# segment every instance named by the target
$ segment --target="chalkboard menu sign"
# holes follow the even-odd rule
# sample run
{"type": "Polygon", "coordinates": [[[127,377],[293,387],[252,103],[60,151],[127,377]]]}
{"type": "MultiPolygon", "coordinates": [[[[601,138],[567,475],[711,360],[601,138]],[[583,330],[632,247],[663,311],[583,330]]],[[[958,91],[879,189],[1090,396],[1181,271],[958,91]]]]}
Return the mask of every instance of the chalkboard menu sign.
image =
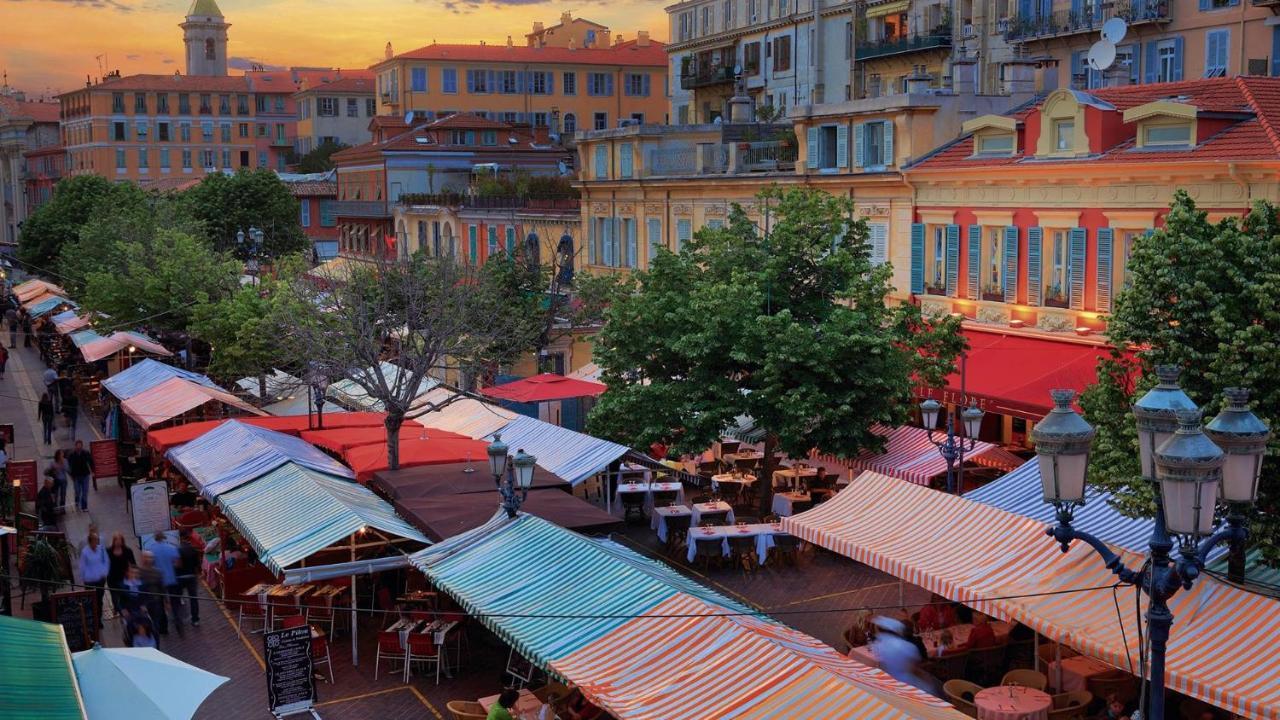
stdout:
{"type": "Polygon", "coordinates": [[[13,445],[15,437],[14,426],[13,424],[0,424],[0,441],[6,446],[13,445]]]}
{"type": "Polygon", "coordinates": [[[35,501],[38,490],[38,483],[37,462],[33,460],[9,460],[8,465],[8,475],[10,482],[19,482],[22,488],[24,501],[35,501]]]}
{"type": "Polygon", "coordinates": [[[270,711],[278,715],[291,713],[310,708],[316,700],[316,691],[311,654],[311,629],[307,625],[264,634],[265,658],[270,711]]]}
{"type": "Polygon", "coordinates": [[[95,590],[79,590],[51,594],[50,599],[53,622],[62,626],[71,653],[90,649],[94,643],[98,641],[98,612],[95,590]]]}
{"type": "Polygon", "coordinates": [[[113,439],[97,440],[90,442],[90,450],[94,465],[94,476],[103,478],[119,476],[119,468],[117,442],[113,439]]]}

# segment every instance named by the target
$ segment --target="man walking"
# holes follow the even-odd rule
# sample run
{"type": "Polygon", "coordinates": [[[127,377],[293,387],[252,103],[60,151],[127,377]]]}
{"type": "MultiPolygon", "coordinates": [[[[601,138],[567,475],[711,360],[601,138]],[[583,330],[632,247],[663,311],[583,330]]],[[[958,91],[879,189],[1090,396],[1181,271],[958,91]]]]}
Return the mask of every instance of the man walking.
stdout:
{"type": "Polygon", "coordinates": [[[76,439],[73,450],[67,457],[69,473],[73,481],[76,507],[82,511],[87,511],[87,500],[90,480],[94,470],[94,463],[90,452],[84,449],[84,442],[76,439]]]}
{"type": "Polygon", "coordinates": [[[74,440],[75,438],[78,415],[79,400],[74,393],[67,393],[63,396],[62,405],[62,412],[66,420],[70,438],[74,440]]]}
{"type": "MultiPolygon", "coordinates": [[[[191,623],[193,627],[198,627],[200,623],[199,612],[199,604],[197,580],[201,566],[202,555],[192,542],[190,535],[191,530],[183,534],[179,551],[179,561],[177,575],[177,591],[175,597],[180,599],[185,593],[189,598],[191,623]]],[[[178,614],[176,606],[173,613],[178,614]]]]}
{"type": "MultiPolygon", "coordinates": [[[[183,626],[180,613],[181,603],[177,578],[177,571],[180,560],[179,550],[168,541],[164,531],[157,531],[153,537],[154,542],[147,548],[154,558],[155,566],[159,570],[163,584],[163,593],[168,596],[170,605],[171,617],[179,635],[183,635],[183,626]]],[[[161,630],[162,635],[167,632],[167,623],[163,623],[161,630]]]]}
{"type": "Polygon", "coordinates": [[[16,341],[19,325],[18,313],[12,306],[5,311],[5,318],[9,327],[10,342],[9,347],[16,348],[16,341]]]}
{"type": "Polygon", "coordinates": [[[58,372],[53,368],[47,368],[43,374],[43,380],[46,390],[53,402],[55,413],[60,409],[60,386],[58,372]]]}
{"type": "Polygon", "coordinates": [[[85,545],[81,550],[79,561],[79,567],[82,583],[94,589],[96,598],[100,625],[104,608],[103,602],[105,593],[106,581],[109,570],[109,559],[106,549],[102,546],[97,531],[90,531],[85,545]]]}
{"type": "Polygon", "coordinates": [[[144,550],[141,555],[141,563],[139,569],[139,592],[141,600],[160,635],[168,635],[168,619],[165,609],[164,596],[165,592],[163,575],[156,563],[156,558],[151,550],[144,550]]]}

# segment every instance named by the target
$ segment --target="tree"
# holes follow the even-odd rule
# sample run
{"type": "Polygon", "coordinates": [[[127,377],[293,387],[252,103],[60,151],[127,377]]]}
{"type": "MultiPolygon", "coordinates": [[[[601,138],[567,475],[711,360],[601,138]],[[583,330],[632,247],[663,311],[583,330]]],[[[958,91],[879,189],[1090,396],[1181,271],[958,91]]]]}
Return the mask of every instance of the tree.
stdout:
{"type": "Polygon", "coordinates": [[[192,215],[204,225],[206,235],[217,250],[248,257],[237,245],[237,233],[242,231],[247,235],[252,226],[264,232],[263,254],[268,257],[279,257],[307,250],[308,241],[300,223],[300,206],[288,187],[274,172],[265,169],[241,170],[234,174],[210,173],[199,184],[180,195],[181,200],[188,205],[192,215]]]}
{"type": "Polygon", "coordinates": [[[638,275],[638,292],[616,298],[606,312],[606,322],[595,343],[595,355],[608,388],[588,418],[589,431],[641,448],[660,441],[678,452],[701,452],[740,416],[749,416],[766,431],[761,510],[769,510],[775,450],[803,458],[814,448],[850,458],[865,449],[881,449],[884,440],[872,431],[877,424],[902,424],[911,412],[912,387],[919,381],[938,383],[950,370],[964,342],[955,319],[925,320],[913,305],[885,306],[892,269],[871,263],[865,221],[849,222],[851,202],[819,191],[770,189],[760,193],[759,202],[767,206],[764,233],[735,204],[726,228],[701,230],[678,254],[661,250],[650,271],[638,275]]]}
{"type": "Polygon", "coordinates": [[[18,258],[39,271],[49,272],[55,268],[64,246],[78,239],[81,228],[105,208],[115,208],[143,205],[148,195],[134,184],[116,184],[96,175],[81,175],[62,180],[55,186],[52,199],[24,221],[19,239],[18,258]]]}
{"type": "Polygon", "coordinates": [[[77,237],[64,245],[58,263],[62,284],[76,298],[83,294],[90,272],[109,270],[123,272],[125,259],[119,250],[127,243],[139,243],[149,247],[154,239],[157,229],[162,227],[181,231],[203,238],[203,229],[198,221],[191,217],[185,206],[168,198],[139,193],[135,196],[128,192],[113,198],[112,204],[100,207],[89,220],[80,227],[77,237]]]}
{"type": "MultiPolygon", "coordinates": [[[[1085,391],[1080,402],[1086,416],[1099,429],[1090,460],[1090,479],[1114,493],[1113,505],[1129,516],[1150,516],[1153,510],[1151,489],[1141,479],[1132,404],[1155,383],[1153,368],[1160,363],[1182,366],[1181,385],[1210,418],[1222,408],[1221,390],[1234,385],[1249,388],[1255,414],[1274,425],[1280,418],[1280,355],[1276,352],[1280,329],[1280,279],[1276,258],[1280,256],[1280,208],[1259,202],[1245,219],[1227,218],[1214,226],[1184,190],[1177,192],[1163,228],[1148,236],[1136,239],[1127,267],[1132,281],[1119,293],[1108,325],[1107,338],[1119,351],[1100,364],[1099,382],[1085,391]]],[[[1252,521],[1255,541],[1270,562],[1280,558],[1280,487],[1276,481],[1280,443],[1275,437],[1264,462],[1258,507],[1252,521]]]]}
{"type": "Polygon", "coordinates": [[[331,155],[349,147],[347,144],[326,140],[304,155],[297,161],[297,171],[301,173],[318,173],[332,170],[334,166],[331,155]]]}

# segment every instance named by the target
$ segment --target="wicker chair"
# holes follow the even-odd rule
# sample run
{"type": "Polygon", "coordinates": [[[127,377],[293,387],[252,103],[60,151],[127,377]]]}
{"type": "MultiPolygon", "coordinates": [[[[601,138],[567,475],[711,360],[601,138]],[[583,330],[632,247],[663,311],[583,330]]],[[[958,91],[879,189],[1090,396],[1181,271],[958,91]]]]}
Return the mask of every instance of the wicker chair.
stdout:
{"type": "Polygon", "coordinates": [[[674,515],[666,518],[665,522],[667,530],[667,537],[666,546],[669,552],[675,553],[680,548],[685,546],[691,523],[691,515],[674,515]]]}
{"type": "Polygon", "coordinates": [[[621,500],[624,510],[624,518],[629,523],[634,519],[642,522],[645,518],[644,506],[645,500],[644,495],[637,493],[625,493],[621,495],[621,500]]]}
{"type": "Polygon", "coordinates": [[[944,693],[949,701],[960,711],[971,717],[977,717],[977,709],[973,700],[977,693],[984,689],[982,686],[962,679],[947,680],[943,685],[944,693]]]}
{"type": "Polygon", "coordinates": [[[1034,670],[1026,669],[1015,669],[1006,672],[1001,680],[1001,685],[1014,685],[1032,688],[1043,691],[1048,686],[1048,679],[1044,674],[1034,670]]]}
{"type": "Polygon", "coordinates": [[[969,658],[968,650],[962,650],[946,652],[939,657],[930,658],[926,664],[926,669],[940,680],[945,681],[953,679],[963,679],[969,658]]]}
{"type": "Polygon", "coordinates": [[[1095,676],[1088,679],[1087,684],[1088,689],[1095,697],[1105,699],[1113,693],[1125,706],[1130,704],[1138,697],[1138,687],[1136,678],[1118,670],[1113,674],[1095,676]]]}
{"type": "Polygon", "coordinates": [[[1053,705],[1047,716],[1052,720],[1083,720],[1086,716],[1087,709],[1093,699],[1093,694],[1085,690],[1053,695],[1053,705]]]}
{"type": "Polygon", "coordinates": [[[729,535],[730,563],[746,572],[753,572],[757,565],[755,538],[750,536],[739,536],[729,535]]]}
{"type": "Polygon", "coordinates": [[[965,676],[986,684],[994,684],[1004,669],[1004,660],[1007,649],[1006,645],[1002,644],[991,647],[970,651],[965,676]]]}
{"type": "Polygon", "coordinates": [[[719,567],[723,561],[722,538],[701,539],[696,535],[689,535],[691,541],[695,543],[695,562],[699,562],[705,570],[709,570],[712,563],[719,567]]]}
{"type": "Polygon", "coordinates": [[[454,720],[486,720],[487,714],[482,705],[476,702],[461,700],[456,700],[447,702],[446,707],[454,720]]]}
{"type": "Polygon", "coordinates": [[[798,564],[800,555],[801,543],[800,539],[795,536],[787,534],[774,535],[774,540],[775,546],[769,553],[770,562],[780,562],[784,559],[793,565],[798,564]]]}

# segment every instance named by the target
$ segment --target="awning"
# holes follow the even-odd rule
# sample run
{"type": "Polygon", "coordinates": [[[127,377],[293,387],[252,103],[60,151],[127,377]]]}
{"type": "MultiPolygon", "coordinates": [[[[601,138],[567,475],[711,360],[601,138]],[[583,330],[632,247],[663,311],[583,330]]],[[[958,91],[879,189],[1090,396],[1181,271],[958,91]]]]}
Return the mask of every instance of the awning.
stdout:
{"type": "MultiPolygon", "coordinates": [[[[495,489],[493,479],[489,471],[487,458],[477,458],[471,463],[449,463],[375,472],[369,482],[370,486],[385,497],[397,500],[431,496],[479,493],[492,493],[495,489]],[[466,472],[469,467],[473,472],[466,472]]],[[[531,489],[556,488],[567,490],[571,488],[565,480],[540,468],[534,475],[531,489]]]]}
{"type": "MultiPolygon", "coordinates": [[[[1096,382],[1096,368],[1099,360],[1109,355],[1110,349],[1103,345],[1065,339],[1023,335],[965,326],[962,331],[969,342],[965,391],[984,411],[1039,421],[1053,408],[1049,391],[1058,388],[1074,389],[1078,393],[1096,382]]],[[[963,404],[959,372],[948,375],[945,391],[932,388],[917,388],[917,394],[944,402],[963,404]]]]}
{"type": "Polygon", "coordinates": [[[319,472],[345,478],[354,477],[350,470],[310,444],[296,437],[232,420],[180,447],[167,451],[166,456],[201,492],[206,498],[213,499],[291,462],[319,472]]]}
{"type": "Polygon", "coordinates": [[[46,298],[26,307],[26,312],[33,318],[37,318],[64,306],[76,307],[76,303],[60,296],[52,295],[46,298]]]}
{"type": "Polygon", "coordinates": [[[748,416],[737,416],[733,425],[725,429],[724,436],[750,444],[756,444],[764,441],[768,432],[763,428],[757,426],[753,418],[748,416]]]}
{"type": "MultiPolygon", "coordinates": [[[[206,376],[160,362],[150,358],[146,358],[102,382],[102,386],[119,400],[125,401],[162,383],[174,378],[182,378],[210,388],[218,389],[217,385],[206,376]]],[[[72,335],[73,341],[77,335],[72,335]]]]}
{"type": "Polygon", "coordinates": [[[263,415],[262,412],[223,390],[203,385],[184,378],[176,377],[165,381],[126,400],[121,405],[121,409],[143,429],[171,420],[210,402],[216,402],[255,415],[263,415]]]}
{"type": "MultiPolygon", "coordinates": [[[[997,617],[1020,622],[1046,636],[1122,669],[1138,668],[1138,618],[1133,607],[1133,588],[1125,588],[1122,612],[1117,613],[1111,589],[1116,580],[1089,546],[1076,542],[1065,555],[1045,533],[1045,524],[985,505],[873,473],[864,473],[830,500],[800,515],[782,519],[784,529],[806,540],[997,617]]],[[[1191,591],[1181,591],[1168,602],[1176,620],[1168,648],[1166,678],[1168,687],[1248,718],[1280,719],[1280,666],[1273,653],[1280,640],[1280,602],[1202,576],[1191,591]]],[[[1141,565],[1142,557],[1119,548],[1119,553],[1130,567],[1141,565]]]]}
{"type": "Polygon", "coordinates": [[[576,486],[620,458],[628,451],[627,447],[524,416],[517,416],[500,431],[503,442],[513,451],[521,449],[536,457],[539,466],[565,479],[576,486]]]}
{"type": "Polygon", "coordinates": [[[897,0],[881,4],[868,6],[866,10],[866,18],[872,18],[883,17],[889,15],[907,13],[909,5],[908,0],[897,0]]]}
{"type": "MultiPolygon", "coordinates": [[[[380,411],[384,410],[382,401],[370,396],[366,390],[353,380],[345,378],[331,383],[326,390],[327,397],[352,409],[361,410],[380,411]]],[[[378,369],[369,368],[359,372],[362,377],[374,382],[379,371],[386,386],[398,395],[395,389],[399,385],[407,384],[411,380],[409,371],[391,362],[383,361],[378,369]]],[[[417,397],[434,387],[439,382],[433,378],[424,376],[412,396],[417,397]]]]}
{"type": "MultiPolygon", "coordinates": [[[[471,460],[487,464],[487,451],[488,443],[468,438],[451,437],[425,440],[417,439],[401,439],[399,443],[399,462],[401,467],[463,462],[471,460]]],[[[345,461],[355,472],[360,483],[368,482],[375,472],[388,469],[387,444],[383,443],[363,445],[350,448],[343,455],[345,461]]]]}
{"type": "Polygon", "coordinates": [[[347,578],[353,575],[363,575],[386,571],[405,569],[411,567],[407,554],[365,559],[355,561],[287,569],[283,575],[283,584],[294,585],[338,578],[347,578]]]}
{"type": "Polygon", "coordinates": [[[604,369],[594,362],[588,362],[578,369],[568,374],[567,377],[591,382],[599,382],[604,369]]]}
{"type": "Polygon", "coordinates": [[[339,253],[339,241],[320,241],[318,240],[313,242],[313,248],[316,259],[320,261],[327,261],[337,258],[339,253]]]}
{"type": "Polygon", "coordinates": [[[92,329],[84,329],[78,331],[72,332],[69,336],[74,346],[78,349],[107,339],[92,329]]]}
{"type": "Polygon", "coordinates": [[[541,374],[500,385],[481,389],[481,394],[497,399],[523,403],[552,401],[584,397],[595,397],[604,393],[607,388],[603,384],[552,374],[541,374]]]}
{"type": "Polygon", "coordinates": [[[373,529],[394,537],[426,543],[426,538],[420,532],[398,517],[390,505],[366,488],[349,480],[318,472],[292,462],[288,462],[250,482],[217,497],[218,506],[250,543],[263,563],[276,575],[317,552],[358,534],[360,543],[374,540],[377,535],[365,534],[366,530],[373,529]]]}
{"type": "Polygon", "coordinates": [[[39,279],[30,279],[13,287],[12,292],[17,297],[20,302],[25,303],[42,294],[54,294],[65,295],[65,290],[55,284],[39,279]]]}
{"type": "MultiPolygon", "coordinates": [[[[268,399],[279,401],[284,400],[293,395],[301,395],[307,400],[312,389],[300,379],[290,374],[274,368],[271,373],[266,376],[266,390],[268,399]]],[[[239,379],[235,383],[237,388],[255,398],[260,398],[260,385],[259,378],[254,376],[239,379]]]]}
{"type": "Polygon", "coordinates": [[[0,710],[5,720],[84,720],[87,716],[76,680],[71,657],[62,626],[7,616],[0,615],[0,710]]]}
{"type": "Polygon", "coordinates": [[[306,272],[306,276],[330,283],[344,283],[348,281],[356,268],[368,268],[374,265],[369,261],[345,257],[336,257],[306,272]]]}
{"type": "Polygon", "coordinates": [[[108,337],[95,340],[79,346],[80,351],[86,362],[95,362],[125,350],[142,353],[168,357],[174,354],[154,340],[140,333],[128,331],[119,331],[113,333],[108,337]]]}
{"type": "MultiPolygon", "coordinates": [[[[910,426],[903,426],[893,429],[878,427],[873,431],[887,438],[884,452],[877,454],[865,452],[855,458],[850,459],[821,454],[814,456],[819,461],[838,464],[851,470],[854,474],[869,470],[923,485],[928,484],[931,478],[946,472],[946,461],[929,439],[927,430],[910,426]]],[[[982,466],[1005,470],[1012,470],[1022,465],[1024,461],[992,443],[976,440],[974,449],[965,451],[965,460],[982,466]]]]}
{"type": "MultiPolygon", "coordinates": [[[[148,444],[158,453],[162,454],[174,447],[191,441],[231,420],[217,420],[194,422],[147,433],[148,444]]],[[[311,418],[309,426],[308,418],[304,416],[270,416],[237,418],[233,421],[296,436],[315,425],[315,417],[311,418]]],[[[334,417],[325,416],[325,428],[375,427],[384,432],[384,413],[342,413],[334,417]]],[[[406,425],[418,426],[416,422],[406,421],[406,425]]]]}
{"type": "MultiPolygon", "coordinates": [[[[388,431],[383,423],[373,426],[348,427],[302,430],[300,435],[303,439],[317,446],[341,455],[353,448],[365,445],[386,445],[388,431]]],[[[451,439],[472,440],[467,437],[456,433],[424,427],[417,423],[402,426],[398,434],[402,445],[407,441],[427,439],[451,439]]]]}
{"type": "MultiPolygon", "coordinates": [[[[429,495],[394,501],[397,511],[437,543],[484,525],[500,507],[501,500],[490,479],[490,491],[445,495],[429,495]]],[[[563,491],[545,488],[530,491],[521,508],[521,512],[535,516],[563,528],[584,532],[603,533],[621,527],[622,519],[607,512],[599,507],[563,491]]]]}
{"type": "MultiPolygon", "coordinates": [[[[578,687],[594,703],[621,720],[665,718],[739,718],[785,720],[825,717],[891,718],[963,718],[947,704],[844,657],[808,637],[766,618],[744,616],[752,611],[614,543],[588,539],[525,512],[512,521],[500,513],[479,528],[412,555],[411,560],[429,579],[534,664],[578,687]]],[[[539,491],[531,495],[557,495],[556,491],[539,491]]]]}
{"type": "Polygon", "coordinates": [[[65,335],[84,328],[89,325],[89,320],[85,317],[79,314],[74,310],[67,310],[52,317],[51,320],[53,322],[58,333],[65,335]]]}
{"type": "MultiPolygon", "coordinates": [[[[459,433],[475,439],[484,438],[506,426],[517,414],[500,407],[469,398],[455,399],[440,410],[428,412],[417,416],[418,420],[430,426],[459,433]]],[[[444,402],[458,393],[454,390],[444,387],[436,387],[414,400],[413,406],[419,408],[444,402]]]]}

